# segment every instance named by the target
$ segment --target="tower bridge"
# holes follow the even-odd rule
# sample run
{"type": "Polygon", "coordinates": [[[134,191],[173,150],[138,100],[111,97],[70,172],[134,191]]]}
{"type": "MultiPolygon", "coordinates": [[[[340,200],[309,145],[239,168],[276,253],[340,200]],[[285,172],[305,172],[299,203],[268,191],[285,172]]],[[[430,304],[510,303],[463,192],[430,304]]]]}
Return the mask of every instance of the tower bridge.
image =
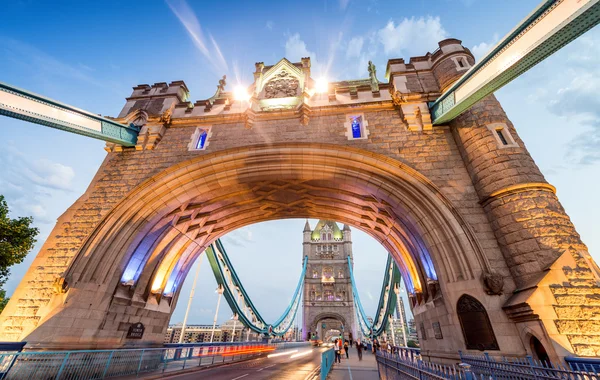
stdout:
{"type": "MultiPolygon", "coordinates": [[[[372,64],[365,79],[320,84],[311,74],[311,60],[255,63],[253,84],[242,95],[229,91],[224,77],[212,98],[193,101],[184,81],[137,85],[115,118],[101,118],[7,85],[0,86],[2,114],[105,139],[107,156],[86,192],[62,215],[0,317],[0,340],[27,341],[30,348],[82,349],[160,345],[189,267],[210,245],[229,232],[252,223],[287,218],[313,218],[336,221],[364,231],[381,243],[392,257],[383,286],[390,298],[394,278],[404,278],[424,353],[433,360],[456,360],[459,352],[488,351],[491,356],[536,356],[540,346],[553,362],[572,356],[600,356],[598,333],[600,273],[556,196],[556,189],[548,183],[492,92],[600,21],[599,1],[545,1],[476,65],[473,54],[456,39],[440,40],[438,50],[409,60],[389,59],[384,81],[380,81],[372,64]],[[139,322],[147,326],[140,340],[128,337],[129,328],[139,322]]],[[[331,297],[355,313],[338,317],[348,326],[362,319],[356,298],[349,302],[348,282],[322,269],[319,279],[305,278],[304,291],[310,297],[325,289],[332,277],[346,288],[338,301],[336,288],[331,297]]],[[[250,304],[240,305],[232,293],[230,305],[250,310],[250,304]]],[[[332,236],[331,247],[346,247],[332,236]]],[[[319,247],[316,241],[305,241],[307,247],[319,247]]],[[[351,275],[352,260],[342,274],[351,275]]],[[[331,319],[334,310],[320,319],[331,319]]]]}

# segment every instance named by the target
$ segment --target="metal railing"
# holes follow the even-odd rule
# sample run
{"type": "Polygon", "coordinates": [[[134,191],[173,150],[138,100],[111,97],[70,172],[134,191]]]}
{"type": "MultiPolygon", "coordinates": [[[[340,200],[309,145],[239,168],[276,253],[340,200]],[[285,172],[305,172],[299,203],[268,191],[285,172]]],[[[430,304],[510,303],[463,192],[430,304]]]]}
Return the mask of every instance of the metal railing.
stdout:
{"type": "Polygon", "coordinates": [[[529,356],[522,358],[503,358],[497,361],[486,353],[479,355],[465,354],[459,351],[462,362],[470,365],[473,372],[479,377],[487,379],[500,380],[506,379],[533,380],[560,379],[587,380],[600,380],[600,373],[595,366],[591,365],[578,367],[578,370],[547,362],[538,361],[529,356]]]}
{"type": "Polygon", "coordinates": [[[376,357],[380,378],[384,380],[408,379],[431,380],[440,380],[444,379],[461,380],[552,380],[560,379],[569,380],[600,380],[600,374],[593,365],[587,365],[585,370],[576,371],[570,368],[539,362],[530,357],[522,358],[504,358],[498,361],[486,354],[482,355],[474,355],[464,354],[459,351],[462,362],[456,366],[437,364],[424,361],[415,356],[411,357],[409,352],[400,351],[391,354],[385,351],[378,352],[376,357]]]}
{"type": "Polygon", "coordinates": [[[455,380],[475,380],[472,373],[466,368],[448,365],[436,364],[407,356],[405,357],[401,356],[397,353],[392,354],[385,351],[378,351],[376,357],[380,379],[385,380],[408,379],[431,380],[444,380],[448,379],[455,380]]]}
{"type": "Polygon", "coordinates": [[[333,348],[330,348],[322,353],[321,356],[321,371],[320,378],[321,380],[325,380],[327,377],[333,365],[335,358],[335,353],[333,348]]]}
{"type": "Polygon", "coordinates": [[[38,352],[32,351],[0,354],[0,379],[47,379],[60,380],[101,379],[119,376],[138,375],[144,373],[162,373],[176,371],[188,368],[209,366],[217,364],[242,360],[262,355],[275,350],[295,347],[308,344],[304,342],[286,342],[271,344],[254,342],[252,343],[229,345],[186,344],[176,347],[139,349],[97,350],[38,352]]]}

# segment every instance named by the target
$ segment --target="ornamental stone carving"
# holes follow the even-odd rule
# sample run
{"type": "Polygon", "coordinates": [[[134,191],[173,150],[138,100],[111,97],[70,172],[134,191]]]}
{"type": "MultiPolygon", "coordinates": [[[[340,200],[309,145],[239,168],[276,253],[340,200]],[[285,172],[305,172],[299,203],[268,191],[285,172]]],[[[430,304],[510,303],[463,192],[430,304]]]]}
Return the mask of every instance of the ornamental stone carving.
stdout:
{"type": "Polygon", "coordinates": [[[297,78],[292,75],[286,70],[282,70],[277,74],[266,84],[264,88],[265,94],[265,98],[273,98],[294,97],[298,95],[299,81],[297,78]]]}
{"type": "Polygon", "coordinates": [[[482,273],[482,281],[483,281],[486,293],[490,295],[501,295],[503,291],[504,283],[503,276],[498,273],[493,272],[489,273],[482,273]]]}

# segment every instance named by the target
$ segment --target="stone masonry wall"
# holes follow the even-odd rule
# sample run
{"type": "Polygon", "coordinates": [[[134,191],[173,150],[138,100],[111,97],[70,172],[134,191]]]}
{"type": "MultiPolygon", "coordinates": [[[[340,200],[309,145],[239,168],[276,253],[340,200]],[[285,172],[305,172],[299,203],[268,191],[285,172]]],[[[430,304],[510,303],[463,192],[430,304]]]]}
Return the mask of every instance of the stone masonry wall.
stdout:
{"type": "Polygon", "coordinates": [[[558,317],[555,323],[559,333],[567,335],[576,355],[585,356],[600,356],[600,288],[599,278],[590,270],[589,261],[585,259],[587,252],[570,249],[571,255],[575,258],[576,266],[563,268],[564,273],[568,280],[568,283],[557,284],[550,287],[556,301],[554,309],[558,317]]]}
{"type": "MultiPolygon", "coordinates": [[[[394,109],[364,113],[371,133],[368,140],[348,141],[345,135],[344,115],[312,116],[308,126],[302,126],[297,119],[257,122],[251,130],[245,129],[243,123],[213,125],[210,143],[206,151],[188,152],[187,147],[196,126],[167,128],[163,138],[154,150],[137,151],[132,149],[110,153],[83,199],[69,210],[71,216],[59,222],[42,248],[38,256],[2,316],[2,339],[18,340],[27,336],[45,313],[40,311],[47,305],[53,292],[55,279],[65,271],[85,239],[99,223],[102,217],[139,183],[157,173],[179,162],[204,154],[224,149],[261,143],[296,142],[327,142],[344,146],[350,146],[385,155],[411,166],[433,181],[453,204],[473,229],[493,268],[507,277],[508,289],[512,287],[508,272],[494,235],[483,209],[450,131],[444,127],[422,132],[408,132],[394,109]]],[[[69,318],[58,328],[67,328],[75,335],[86,326],[69,325],[69,318]]],[[[163,316],[154,316],[151,323],[158,326],[162,323],[163,316]]],[[[85,317],[98,317],[93,309],[85,317]]],[[[114,320],[107,323],[118,323],[114,320]]]]}
{"type": "MultiPolygon", "coordinates": [[[[554,189],[548,185],[496,99],[489,96],[459,117],[452,124],[455,138],[505,258],[519,289],[536,285],[546,270],[565,252],[571,252],[579,265],[575,268],[564,268],[565,274],[570,282],[552,285],[551,289],[556,299],[556,326],[561,334],[567,334],[577,355],[597,355],[600,351],[600,291],[587,262],[582,257],[589,254],[555,194],[554,189]],[[500,148],[493,134],[486,126],[492,123],[505,123],[519,147],[500,148]]],[[[546,328],[552,330],[552,325],[546,328]]]]}

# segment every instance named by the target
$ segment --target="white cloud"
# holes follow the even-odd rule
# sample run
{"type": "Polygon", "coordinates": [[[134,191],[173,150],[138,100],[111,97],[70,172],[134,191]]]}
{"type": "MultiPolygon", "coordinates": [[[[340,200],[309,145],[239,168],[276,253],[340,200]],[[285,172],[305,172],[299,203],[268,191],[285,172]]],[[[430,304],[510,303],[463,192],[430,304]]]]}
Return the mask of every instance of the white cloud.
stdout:
{"type": "Polygon", "coordinates": [[[296,33],[290,36],[289,36],[285,44],[285,54],[286,58],[292,62],[298,62],[304,57],[311,57],[311,61],[316,61],[317,59],[316,53],[309,51],[306,44],[300,37],[300,33],[296,33]]]}
{"type": "Polygon", "coordinates": [[[201,26],[194,12],[185,0],[166,0],[167,4],[173,13],[185,28],[197,48],[210,63],[214,71],[219,74],[228,71],[228,66],[216,41],[210,36],[213,47],[213,49],[208,48],[201,26]]]}
{"type": "Polygon", "coordinates": [[[566,125],[580,128],[584,131],[570,140],[567,144],[566,162],[575,165],[590,165],[600,163],[600,98],[598,94],[600,90],[600,31],[593,30],[578,39],[569,46],[565,48],[568,53],[566,61],[561,62],[562,71],[558,72],[554,67],[541,65],[542,70],[546,70],[542,80],[537,81],[535,90],[530,93],[529,100],[544,105],[550,113],[560,117],[566,125]]]}
{"type": "Polygon", "coordinates": [[[299,33],[296,33],[288,37],[285,44],[285,57],[292,62],[300,62],[302,58],[307,57],[311,57],[311,69],[314,77],[318,76],[327,74],[327,69],[321,65],[316,53],[312,51],[308,50],[306,43],[302,40],[299,33]]]}
{"type": "Polygon", "coordinates": [[[427,50],[433,50],[437,48],[437,43],[441,40],[445,39],[448,35],[447,31],[443,28],[439,17],[435,17],[427,16],[426,18],[422,17],[417,18],[413,17],[409,19],[405,18],[400,23],[396,25],[394,21],[390,20],[385,27],[378,31],[379,42],[383,45],[385,54],[395,54],[424,55],[427,50]]]}
{"type": "Polygon", "coordinates": [[[239,229],[235,230],[223,237],[223,239],[226,244],[230,244],[234,246],[243,247],[249,244],[254,242],[253,238],[253,234],[252,230],[250,226],[246,226],[239,229]]]}
{"type": "Polygon", "coordinates": [[[272,30],[274,26],[274,22],[271,20],[270,20],[266,22],[265,28],[269,30],[270,31],[272,30]]]}
{"type": "Polygon", "coordinates": [[[31,160],[15,147],[10,145],[0,148],[0,165],[3,169],[0,179],[0,193],[6,197],[13,216],[33,216],[36,223],[54,223],[53,219],[49,218],[45,205],[49,204],[50,200],[61,193],[68,192],[72,188],[75,175],[74,171],[71,167],[45,159],[31,160]]]}
{"type": "Polygon", "coordinates": [[[348,58],[359,57],[361,53],[363,46],[364,42],[364,38],[362,37],[354,37],[348,42],[348,46],[346,50],[346,58],[348,58]]]}
{"type": "Polygon", "coordinates": [[[480,44],[474,46],[471,50],[471,51],[475,57],[475,58],[478,62],[492,47],[496,45],[499,40],[499,36],[496,32],[493,37],[490,41],[485,42],[481,42],[480,44]]]}

